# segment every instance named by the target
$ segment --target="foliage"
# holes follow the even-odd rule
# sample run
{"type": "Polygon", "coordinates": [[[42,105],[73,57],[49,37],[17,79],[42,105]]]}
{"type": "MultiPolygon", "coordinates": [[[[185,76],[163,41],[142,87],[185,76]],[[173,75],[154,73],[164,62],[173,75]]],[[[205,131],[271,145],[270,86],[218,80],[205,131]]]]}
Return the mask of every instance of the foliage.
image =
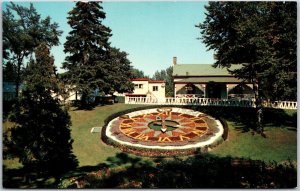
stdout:
{"type": "Polygon", "coordinates": [[[152,79],[157,80],[165,80],[166,84],[165,89],[166,87],[166,96],[173,97],[174,95],[174,87],[172,74],[173,72],[173,68],[172,66],[166,69],[167,70],[156,71],[152,78],[152,79]]]}
{"type": "Polygon", "coordinates": [[[130,62],[127,58],[127,53],[116,48],[110,48],[108,62],[109,63],[103,76],[105,84],[103,85],[102,86],[102,90],[106,93],[112,94],[116,91],[120,93],[128,92],[132,92],[134,88],[134,87],[133,83],[128,79],[132,78],[132,77],[130,62]]]}
{"type": "Polygon", "coordinates": [[[275,163],[267,164],[261,161],[255,160],[250,160],[245,158],[219,157],[208,154],[201,154],[187,159],[183,159],[176,157],[169,159],[155,158],[151,161],[136,157],[131,156],[124,153],[120,153],[115,156],[107,159],[109,167],[99,167],[97,171],[93,171],[84,175],[63,179],[59,188],[138,188],[295,188],[297,184],[297,171],[295,166],[290,162],[282,164],[275,163]]]}
{"type": "Polygon", "coordinates": [[[3,82],[15,82],[15,78],[17,75],[17,70],[16,66],[11,62],[9,61],[3,66],[2,70],[3,76],[3,82]]]}
{"type": "Polygon", "coordinates": [[[51,96],[52,92],[57,92],[58,88],[55,72],[54,60],[50,53],[46,44],[41,44],[35,51],[36,61],[32,60],[28,66],[26,73],[25,80],[26,84],[18,103],[20,113],[15,113],[14,121],[16,125],[10,130],[10,135],[5,136],[5,151],[8,157],[18,157],[23,165],[25,169],[30,169],[30,171],[40,174],[49,174],[57,176],[77,166],[77,161],[75,157],[72,153],[72,140],[70,136],[70,129],[71,123],[68,111],[60,107],[58,100],[51,96]]]}
{"type": "Polygon", "coordinates": [[[197,26],[202,30],[202,39],[208,48],[215,51],[215,56],[217,60],[215,64],[216,67],[230,67],[231,64],[243,64],[242,68],[231,72],[238,77],[256,84],[258,83],[264,94],[268,98],[274,100],[296,100],[296,74],[297,70],[296,57],[296,47],[297,11],[295,2],[211,2],[206,6],[207,12],[205,21],[197,26]]]}
{"type": "Polygon", "coordinates": [[[8,64],[12,64],[15,70],[14,73],[4,74],[7,75],[15,75],[8,78],[15,78],[16,88],[16,97],[18,97],[19,90],[19,86],[22,81],[22,72],[25,58],[31,57],[32,59],[34,49],[38,46],[43,42],[47,44],[49,47],[59,45],[59,40],[58,38],[63,32],[58,30],[58,23],[51,23],[51,17],[46,17],[45,19],[41,19],[41,17],[31,3],[29,8],[18,5],[11,2],[11,3],[3,13],[3,65],[7,67],[8,64]]]}
{"type": "Polygon", "coordinates": [[[131,67],[131,72],[133,76],[131,77],[134,78],[149,78],[149,76],[145,75],[143,71],[135,68],[133,67],[131,67]]]}
{"type": "Polygon", "coordinates": [[[69,12],[68,23],[72,29],[67,38],[67,40],[64,45],[64,52],[69,54],[66,58],[66,62],[63,63],[63,68],[67,70],[66,75],[67,82],[73,89],[81,94],[81,106],[86,106],[86,101],[90,94],[97,90],[101,93],[106,94],[111,94],[116,91],[123,92],[128,91],[132,91],[133,87],[129,80],[130,76],[130,63],[127,57],[127,53],[123,52],[116,48],[110,47],[109,38],[112,36],[111,29],[103,25],[102,22],[106,17],[100,2],[77,2],[74,8],[69,12]]]}
{"type": "Polygon", "coordinates": [[[264,95],[273,100],[278,99],[296,100],[296,76],[297,72],[296,55],[296,23],[297,15],[296,2],[210,2],[206,8],[208,12],[205,21],[197,26],[201,29],[202,39],[209,49],[214,50],[216,60],[214,67],[225,67],[229,68],[232,64],[238,64],[243,65],[241,69],[229,71],[239,78],[252,83],[255,96],[256,110],[256,131],[264,136],[262,121],[262,92],[265,91],[264,95]]]}
{"type": "Polygon", "coordinates": [[[66,62],[63,63],[63,68],[67,70],[67,76],[68,82],[74,89],[82,94],[82,104],[84,106],[88,95],[92,93],[98,86],[100,89],[104,82],[103,77],[105,74],[107,54],[109,47],[108,38],[109,40],[111,30],[102,24],[102,20],[105,19],[105,13],[103,12],[99,2],[77,2],[75,7],[69,12],[68,23],[72,29],[67,37],[67,40],[64,45],[64,52],[69,54],[66,58],[66,62]]]}

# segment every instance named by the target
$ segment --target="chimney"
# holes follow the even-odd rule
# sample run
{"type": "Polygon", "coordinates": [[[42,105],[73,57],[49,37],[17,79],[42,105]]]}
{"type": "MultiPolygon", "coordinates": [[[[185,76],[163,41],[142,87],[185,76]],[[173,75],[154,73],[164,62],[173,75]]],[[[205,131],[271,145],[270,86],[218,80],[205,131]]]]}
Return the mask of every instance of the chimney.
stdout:
{"type": "Polygon", "coordinates": [[[173,65],[176,65],[177,63],[177,57],[173,57],[173,65]]]}

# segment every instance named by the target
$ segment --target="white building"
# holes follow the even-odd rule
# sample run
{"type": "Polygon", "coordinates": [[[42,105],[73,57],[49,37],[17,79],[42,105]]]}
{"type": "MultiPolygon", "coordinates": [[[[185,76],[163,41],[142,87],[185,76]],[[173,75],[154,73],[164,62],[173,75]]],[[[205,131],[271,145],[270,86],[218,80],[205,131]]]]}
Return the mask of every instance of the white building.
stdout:
{"type": "Polygon", "coordinates": [[[159,80],[152,80],[145,78],[137,78],[131,80],[134,85],[134,89],[133,93],[129,93],[125,94],[126,96],[131,97],[149,97],[160,100],[164,100],[165,98],[165,81],[159,80]]]}

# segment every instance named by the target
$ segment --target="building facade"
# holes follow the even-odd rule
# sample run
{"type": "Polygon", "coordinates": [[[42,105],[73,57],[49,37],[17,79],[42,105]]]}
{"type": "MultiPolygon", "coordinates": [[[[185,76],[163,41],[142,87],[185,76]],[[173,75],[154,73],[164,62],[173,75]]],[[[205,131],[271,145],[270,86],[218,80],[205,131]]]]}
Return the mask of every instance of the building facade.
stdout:
{"type": "MultiPolygon", "coordinates": [[[[226,68],[215,68],[210,64],[177,64],[177,59],[175,56],[173,59],[173,70],[174,90],[175,94],[174,97],[193,97],[206,98],[229,99],[248,99],[254,97],[253,86],[251,83],[244,82],[230,74],[226,68]]],[[[240,68],[240,66],[233,66],[229,69],[236,69],[240,68]]]]}
{"type": "Polygon", "coordinates": [[[133,93],[129,93],[125,94],[126,96],[131,97],[149,97],[160,100],[165,98],[165,81],[157,80],[152,80],[145,78],[137,78],[131,80],[134,85],[134,89],[133,93]]]}

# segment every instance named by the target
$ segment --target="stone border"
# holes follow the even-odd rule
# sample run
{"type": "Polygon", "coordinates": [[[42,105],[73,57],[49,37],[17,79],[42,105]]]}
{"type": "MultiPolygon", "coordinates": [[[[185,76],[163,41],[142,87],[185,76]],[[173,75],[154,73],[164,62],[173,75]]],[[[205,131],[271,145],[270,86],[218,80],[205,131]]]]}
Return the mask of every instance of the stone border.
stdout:
{"type": "MultiPolygon", "coordinates": [[[[119,116],[125,114],[131,116],[139,115],[145,113],[142,111],[149,111],[156,110],[159,106],[147,106],[148,107],[135,108],[116,113],[108,117],[105,121],[105,125],[102,129],[101,137],[104,142],[110,145],[117,147],[126,152],[130,152],[141,155],[153,156],[154,155],[167,155],[194,154],[199,152],[205,152],[209,150],[208,148],[211,148],[223,142],[224,138],[228,136],[223,134],[227,134],[227,132],[223,129],[228,127],[225,121],[220,119],[220,120],[216,119],[211,116],[207,116],[216,121],[219,131],[212,137],[205,141],[182,146],[156,146],[142,145],[138,143],[132,143],[120,140],[113,136],[113,132],[110,132],[110,128],[113,122],[117,120],[119,116]]],[[[191,115],[198,115],[203,113],[190,109],[186,108],[182,108],[171,106],[174,110],[174,108],[178,110],[185,111],[191,115]]],[[[161,106],[159,107],[168,107],[166,106],[161,106]]]]}

